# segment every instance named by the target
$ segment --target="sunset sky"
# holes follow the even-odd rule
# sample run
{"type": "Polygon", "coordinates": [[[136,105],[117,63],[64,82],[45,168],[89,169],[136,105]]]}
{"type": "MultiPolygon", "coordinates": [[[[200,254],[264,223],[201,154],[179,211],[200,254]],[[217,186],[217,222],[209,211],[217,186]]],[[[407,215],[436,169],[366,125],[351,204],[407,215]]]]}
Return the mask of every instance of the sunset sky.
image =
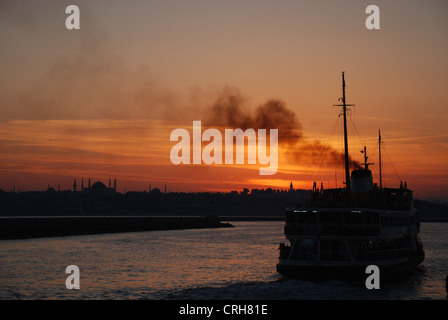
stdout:
{"type": "Polygon", "coordinates": [[[291,0],[252,0],[76,1],[7,1],[0,2],[0,190],[45,190],[48,186],[72,189],[74,179],[108,182],[109,177],[116,178],[118,191],[168,187],[172,191],[225,191],[258,188],[288,188],[291,180],[296,188],[312,188],[312,181],[323,182],[326,187],[342,186],[343,178],[342,164],[320,158],[329,153],[342,151],[341,130],[338,105],[341,94],[341,72],[345,70],[347,102],[354,104],[349,115],[350,154],[353,159],[362,162],[361,148],[366,144],[374,179],[378,179],[378,132],[380,128],[384,143],[383,174],[385,186],[398,187],[402,179],[413,190],[416,198],[448,199],[448,2],[443,0],[400,0],[390,1],[330,0],[311,1],[291,0]],[[192,130],[193,120],[201,120],[205,125],[223,130],[242,123],[242,119],[250,119],[254,125],[261,109],[270,114],[272,105],[279,107],[283,113],[274,123],[285,120],[297,135],[293,143],[281,141],[279,145],[279,166],[276,175],[259,176],[259,165],[173,165],[170,160],[170,150],[177,143],[170,141],[170,133],[177,128],[192,130]],[[366,6],[376,4],[380,10],[380,31],[365,28],[366,6]],[[80,8],[80,30],[67,30],[65,8],[73,3],[80,8]],[[234,110],[234,122],[224,121],[223,116],[229,117],[228,110],[234,110]]]}

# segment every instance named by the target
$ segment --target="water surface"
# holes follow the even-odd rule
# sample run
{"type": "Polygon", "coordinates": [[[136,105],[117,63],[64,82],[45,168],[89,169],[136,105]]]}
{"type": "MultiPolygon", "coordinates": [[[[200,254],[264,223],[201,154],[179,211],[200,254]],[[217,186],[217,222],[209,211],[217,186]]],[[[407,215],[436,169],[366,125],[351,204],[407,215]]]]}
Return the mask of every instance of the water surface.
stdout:
{"type": "Polygon", "coordinates": [[[367,290],[364,286],[337,281],[317,282],[298,280],[285,280],[274,269],[278,258],[278,244],[285,241],[283,233],[283,222],[270,222],[232,222],[235,228],[159,231],[127,233],[0,241],[0,299],[267,299],[272,300],[307,299],[380,299],[394,300],[425,299],[435,300],[446,299],[445,277],[448,273],[448,223],[422,223],[421,236],[426,254],[426,259],[409,278],[399,283],[382,284],[380,290],[367,290]],[[81,290],[68,290],[65,285],[66,276],[65,269],[69,265],[76,265],[80,268],[81,290]]]}

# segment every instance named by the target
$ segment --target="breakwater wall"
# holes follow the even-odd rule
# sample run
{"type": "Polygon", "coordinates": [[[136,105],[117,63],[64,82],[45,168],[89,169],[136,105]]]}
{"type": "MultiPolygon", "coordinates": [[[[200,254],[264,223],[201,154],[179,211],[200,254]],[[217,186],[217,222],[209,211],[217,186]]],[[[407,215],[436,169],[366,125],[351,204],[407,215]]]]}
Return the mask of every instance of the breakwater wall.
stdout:
{"type": "Polygon", "coordinates": [[[4,217],[0,218],[0,240],[13,239],[21,239],[41,237],[46,237],[78,235],[125,232],[132,232],[166,230],[210,228],[233,227],[227,223],[223,223],[215,217],[200,217],[190,216],[186,217],[174,216],[161,217],[157,216],[89,216],[76,217],[58,216],[52,217],[42,216],[40,217],[4,217]]]}

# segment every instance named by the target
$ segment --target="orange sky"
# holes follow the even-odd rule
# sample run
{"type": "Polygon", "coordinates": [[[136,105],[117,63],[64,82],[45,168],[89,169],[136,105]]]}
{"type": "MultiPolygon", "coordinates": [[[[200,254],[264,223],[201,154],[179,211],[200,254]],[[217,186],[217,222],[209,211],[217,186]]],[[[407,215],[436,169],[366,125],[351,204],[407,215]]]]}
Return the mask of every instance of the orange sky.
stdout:
{"type": "MultiPolygon", "coordinates": [[[[196,0],[78,2],[81,12],[81,30],[65,29],[65,9],[72,1],[3,1],[0,5],[0,63],[3,75],[0,80],[0,189],[43,190],[49,185],[71,190],[74,179],[107,180],[116,176],[119,190],[147,190],[149,185],[163,189],[166,182],[170,191],[237,190],[244,188],[288,188],[291,180],[296,187],[310,188],[314,179],[328,187],[341,186],[344,177],[340,167],[291,157],[291,149],[280,146],[278,174],[263,177],[258,174],[259,165],[191,165],[175,166],[170,161],[170,132],[177,128],[191,129],[193,120],[205,121],[217,100],[227,90],[239,93],[242,113],[253,115],[257,107],[270,99],[281,101],[296,117],[303,137],[300,141],[302,147],[316,141],[341,151],[340,128],[336,126],[339,110],[333,106],[341,95],[341,71],[346,71],[347,101],[356,105],[352,110],[349,124],[351,156],[362,162],[361,148],[366,144],[372,161],[377,163],[377,134],[381,128],[386,153],[383,158],[385,185],[394,186],[404,179],[418,198],[448,198],[448,130],[446,124],[448,120],[448,72],[447,5],[445,1],[375,1],[381,12],[381,30],[367,30],[364,25],[367,1],[256,1],[242,0],[206,2],[196,0]]],[[[371,168],[377,176],[376,165],[371,168]]]]}

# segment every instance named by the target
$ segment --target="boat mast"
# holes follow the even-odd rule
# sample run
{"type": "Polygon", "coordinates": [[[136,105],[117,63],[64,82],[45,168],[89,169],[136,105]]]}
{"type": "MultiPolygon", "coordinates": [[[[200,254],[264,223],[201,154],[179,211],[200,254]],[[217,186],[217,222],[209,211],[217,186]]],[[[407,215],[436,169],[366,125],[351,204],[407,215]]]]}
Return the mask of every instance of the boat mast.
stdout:
{"type": "Polygon", "coordinates": [[[364,154],[364,164],[365,170],[368,170],[368,166],[373,164],[375,163],[369,163],[367,162],[368,158],[366,148],[366,146],[364,146],[363,150],[360,152],[364,154]]]}
{"type": "Polygon", "coordinates": [[[381,148],[381,137],[380,128],[379,131],[379,162],[379,174],[380,188],[382,188],[382,165],[381,148]]]}
{"type": "Polygon", "coordinates": [[[345,79],[344,72],[342,72],[342,86],[343,94],[342,98],[339,99],[340,100],[342,99],[342,105],[334,105],[337,106],[342,106],[343,111],[344,131],[344,144],[345,166],[346,186],[347,194],[349,194],[351,190],[350,181],[349,155],[348,150],[347,126],[346,114],[348,105],[349,106],[355,106],[351,104],[346,104],[345,89],[345,79]]]}

